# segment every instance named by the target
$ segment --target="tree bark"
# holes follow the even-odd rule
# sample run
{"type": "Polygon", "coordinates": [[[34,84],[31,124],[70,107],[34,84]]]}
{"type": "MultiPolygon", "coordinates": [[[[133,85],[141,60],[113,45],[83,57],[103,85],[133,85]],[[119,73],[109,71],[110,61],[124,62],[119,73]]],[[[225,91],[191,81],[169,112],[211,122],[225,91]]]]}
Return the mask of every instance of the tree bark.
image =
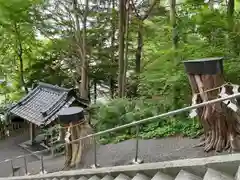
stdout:
{"type": "Polygon", "coordinates": [[[228,0],[227,9],[228,15],[231,19],[233,17],[234,13],[235,4],[235,0],[228,0]]]}
{"type": "Polygon", "coordinates": [[[96,105],[97,101],[97,83],[95,79],[93,80],[94,86],[94,102],[96,105]]]}
{"type": "Polygon", "coordinates": [[[126,75],[128,67],[128,53],[129,47],[128,47],[129,45],[128,40],[129,36],[129,32],[130,18],[130,11],[129,0],[127,0],[126,7],[126,16],[125,20],[126,18],[125,27],[125,32],[126,36],[125,41],[125,48],[124,63],[123,84],[124,90],[124,97],[125,95],[125,90],[127,82],[126,75]]]}
{"type": "Polygon", "coordinates": [[[83,20],[83,33],[82,38],[83,56],[82,60],[81,77],[81,95],[83,98],[88,99],[89,91],[89,80],[88,75],[89,67],[88,59],[86,55],[86,42],[87,20],[89,4],[89,0],[85,0],[85,8],[83,20]]]}
{"type": "Polygon", "coordinates": [[[176,15],[176,0],[170,0],[170,18],[172,29],[172,39],[173,49],[177,49],[178,45],[178,38],[179,40],[177,30],[176,15]]]}
{"type": "Polygon", "coordinates": [[[17,48],[16,52],[19,60],[19,68],[20,78],[22,86],[24,89],[26,94],[28,93],[28,89],[25,82],[24,77],[24,73],[23,58],[23,47],[21,38],[19,28],[17,24],[18,23],[14,23],[14,27],[16,35],[17,43],[17,48]]]}
{"type": "MultiPolygon", "coordinates": [[[[65,154],[65,165],[64,169],[68,169],[79,165],[80,164],[82,159],[82,155],[86,152],[92,143],[92,138],[88,138],[69,144],[66,145],[65,154]]],[[[70,126],[70,133],[71,131],[70,141],[73,141],[86,136],[93,133],[93,131],[91,127],[87,121],[84,122],[76,125],[72,124],[70,126]]]]}
{"type": "Polygon", "coordinates": [[[125,39],[125,27],[126,19],[125,21],[126,9],[126,0],[119,0],[119,59],[118,64],[119,68],[118,81],[118,95],[120,98],[124,97],[125,90],[124,83],[124,57],[125,39]]]}
{"type": "Polygon", "coordinates": [[[135,79],[136,77],[135,83],[133,87],[133,94],[136,98],[139,84],[139,78],[141,70],[141,61],[142,57],[143,43],[143,26],[144,22],[149,16],[153,9],[157,3],[158,2],[157,0],[153,0],[153,1],[151,4],[151,5],[145,14],[142,16],[139,14],[134,4],[133,0],[131,2],[131,7],[134,12],[135,10],[135,14],[139,22],[137,34],[137,45],[135,57],[135,72],[136,74],[135,79]]]}
{"type": "MultiPolygon", "coordinates": [[[[205,135],[204,141],[200,144],[205,146],[204,151],[209,152],[210,150],[214,150],[220,152],[227,149],[235,151],[240,149],[239,137],[240,129],[238,125],[240,122],[240,116],[234,112],[222,102],[219,102],[214,104],[208,105],[202,108],[198,108],[197,112],[204,130],[204,137],[205,135]]],[[[218,98],[219,94],[219,89],[208,91],[210,89],[220,87],[224,84],[224,79],[222,74],[217,74],[213,75],[188,75],[192,90],[193,94],[198,94],[197,103],[201,103],[202,102],[207,101],[218,98]]],[[[226,93],[231,94],[233,93],[231,89],[226,86],[226,93]]]]}
{"type": "MultiPolygon", "coordinates": [[[[76,26],[75,31],[75,38],[77,49],[78,57],[80,60],[79,62],[82,63],[81,61],[82,60],[84,55],[83,52],[82,40],[81,35],[82,37],[80,23],[80,18],[78,13],[79,7],[78,7],[79,5],[77,0],[73,0],[73,11],[75,19],[75,28],[76,26]]],[[[76,64],[76,71],[79,77],[81,77],[81,64],[76,64]]],[[[78,83],[78,86],[80,94],[81,94],[81,81],[80,83],[77,79],[76,82],[77,85],[78,83]]]]}
{"type": "MultiPolygon", "coordinates": [[[[111,55],[111,59],[112,65],[114,65],[116,61],[115,56],[115,41],[116,27],[115,16],[114,18],[115,14],[114,15],[115,7],[115,0],[112,0],[112,15],[111,24],[112,28],[111,45],[111,51],[112,49],[111,55]]],[[[109,80],[110,90],[110,94],[111,98],[114,98],[115,88],[115,77],[117,76],[114,76],[115,73],[111,71],[111,72],[109,80]]]]}
{"type": "Polygon", "coordinates": [[[136,75],[135,78],[136,78],[135,80],[135,84],[133,90],[134,96],[136,97],[138,93],[139,77],[141,70],[141,60],[142,56],[143,42],[143,22],[142,20],[138,20],[140,21],[138,26],[138,30],[137,35],[138,33],[137,42],[137,48],[135,56],[135,71],[136,75]]]}

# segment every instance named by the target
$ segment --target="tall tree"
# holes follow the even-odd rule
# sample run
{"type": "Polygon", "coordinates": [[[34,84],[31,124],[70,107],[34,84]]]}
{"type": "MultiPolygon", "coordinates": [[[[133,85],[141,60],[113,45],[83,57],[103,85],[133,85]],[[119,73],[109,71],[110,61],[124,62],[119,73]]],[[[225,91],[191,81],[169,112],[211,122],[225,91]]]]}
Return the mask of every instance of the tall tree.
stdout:
{"type": "Polygon", "coordinates": [[[135,7],[135,2],[132,0],[131,5],[132,5],[132,9],[135,11],[135,15],[137,18],[138,25],[137,34],[137,46],[135,56],[135,65],[136,81],[133,89],[134,93],[134,96],[137,96],[138,87],[139,83],[139,77],[141,70],[141,63],[143,47],[143,28],[144,22],[149,16],[154,7],[157,3],[158,2],[157,0],[153,0],[152,4],[151,5],[148,10],[141,14],[143,14],[142,16],[138,11],[136,5],[135,7]]]}
{"type": "Polygon", "coordinates": [[[86,99],[90,98],[89,97],[89,80],[88,76],[89,70],[89,65],[88,60],[86,54],[86,40],[87,24],[87,20],[89,8],[89,0],[85,0],[84,4],[81,5],[84,6],[83,14],[82,29],[81,28],[80,18],[81,19],[79,12],[80,11],[79,7],[79,4],[77,0],[73,0],[73,8],[74,12],[75,22],[76,29],[75,34],[77,45],[77,52],[78,52],[81,64],[78,65],[80,66],[76,68],[79,74],[81,74],[80,91],[82,97],[86,99]]]}
{"type": "MultiPolygon", "coordinates": [[[[116,37],[115,39],[116,33],[116,20],[115,13],[116,9],[115,11],[116,5],[115,0],[112,0],[111,3],[112,5],[111,10],[112,8],[111,15],[111,25],[112,29],[111,40],[111,63],[112,65],[115,64],[116,59],[115,56],[115,43],[116,37]]],[[[115,82],[114,73],[113,71],[109,71],[111,72],[110,75],[109,81],[110,89],[110,95],[112,99],[114,97],[115,89],[115,82]]]]}
{"type": "Polygon", "coordinates": [[[229,30],[232,31],[233,30],[234,16],[235,1],[236,0],[228,0],[227,3],[228,1],[227,7],[228,21],[229,30]]]}
{"type": "Polygon", "coordinates": [[[228,16],[231,17],[234,15],[235,0],[229,0],[227,1],[228,5],[227,3],[227,8],[228,16]]]}
{"type": "Polygon", "coordinates": [[[16,42],[16,54],[19,60],[19,70],[20,78],[23,89],[24,88],[26,95],[28,92],[28,87],[26,85],[24,78],[24,62],[23,57],[24,49],[21,36],[20,31],[21,31],[20,28],[21,30],[21,25],[18,25],[15,21],[14,26],[14,27],[16,42]]]}
{"type": "Polygon", "coordinates": [[[125,35],[126,17],[126,4],[127,0],[119,0],[119,67],[118,84],[118,96],[120,97],[124,97],[125,90],[124,83],[125,80],[123,79],[125,78],[124,73],[124,67],[125,69],[124,62],[124,58],[125,40],[125,35]]]}
{"type": "MultiPolygon", "coordinates": [[[[126,76],[128,68],[128,59],[129,53],[128,55],[129,51],[129,33],[130,17],[131,9],[130,4],[130,0],[127,0],[126,5],[126,16],[125,21],[126,19],[125,26],[125,48],[124,63],[124,75],[123,82],[124,80],[123,85],[125,89],[126,87],[127,82],[126,76]]],[[[125,97],[125,93],[124,91],[124,95],[125,97]]]]}
{"type": "Polygon", "coordinates": [[[15,67],[11,67],[12,71],[17,66],[18,75],[21,86],[24,89],[25,93],[28,93],[28,88],[25,81],[25,74],[24,70],[27,66],[28,62],[28,57],[31,52],[31,45],[36,41],[35,36],[35,29],[33,21],[35,15],[33,10],[36,4],[29,0],[22,0],[18,1],[15,0],[11,1],[0,1],[1,6],[0,7],[1,15],[0,22],[1,36],[5,38],[1,38],[1,45],[2,45],[1,49],[7,48],[5,52],[4,51],[1,53],[6,55],[11,52],[12,56],[9,60],[15,62],[14,65],[15,67]],[[16,58],[19,61],[15,61],[16,58]]]}
{"type": "Polygon", "coordinates": [[[87,27],[87,20],[89,8],[89,0],[85,0],[84,4],[85,6],[83,17],[83,26],[82,43],[82,47],[83,53],[82,60],[81,77],[81,96],[86,99],[90,98],[89,97],[89,76],[89,64],[88,59],[86,55],[86,45],[87,27]]]}
{"type": "Polygon", "coordinates": [[[173,48],[176,49],[177,49],[178,45],[178,34],[177,30],[176,15],[176,0],[170,0],[170,20],[172,28],[172,40],[173,48]]]}

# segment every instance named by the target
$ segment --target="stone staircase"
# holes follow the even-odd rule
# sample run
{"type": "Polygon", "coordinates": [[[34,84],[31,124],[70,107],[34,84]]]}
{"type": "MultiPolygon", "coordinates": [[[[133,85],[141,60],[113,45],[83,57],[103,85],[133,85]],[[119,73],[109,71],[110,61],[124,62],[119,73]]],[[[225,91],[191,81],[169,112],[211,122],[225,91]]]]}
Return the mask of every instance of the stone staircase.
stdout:
{"type": "Polygon", "coordinates": [[[94,169],[86,169],[66,171],[61,171],[48,174],[17,177],[0,178],[0,180],[54,180],[240,180],[240,154],[231,154],[227,155],[215,156],[204,158],[199,158],[170,161],[153,163],[149,163],[133,165],[118,166],[112,167],[106,167],[94,169]]]}

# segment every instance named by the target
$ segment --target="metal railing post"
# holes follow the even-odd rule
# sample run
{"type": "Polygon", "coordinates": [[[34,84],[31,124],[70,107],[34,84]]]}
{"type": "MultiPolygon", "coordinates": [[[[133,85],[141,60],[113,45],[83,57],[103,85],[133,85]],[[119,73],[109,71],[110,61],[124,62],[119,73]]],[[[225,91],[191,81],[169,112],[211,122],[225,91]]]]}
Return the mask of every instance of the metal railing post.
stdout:
{"type": "Polygon", "coordinates": [[[43,175],[44,173],[44,168],[43,155],[41,153],[41,160],[40,158],[41,162],[41,171],[43,175]]]}
{"type": "Polygon", "coordinates": [[[24,160],[25,174],[26,175],[28,175],[27,160],[26,156],[23,156],[24,160]]]}
{"type": "Polygon", "coordinates": [[[135,157],[132,161],[133,164],[139,164],[143,163],[143,160],[139,158],[138,159],[139,151],[139,125],[136,125],[136,137],[135,152],[135,157]]]}
{"type": "Polygon", "coordinates": [[[138,158],[138,154],[139,150],[138,152],[139,146],[139,137],[138,139],[139,133],[139,125],[137,125],[136,128],[136,148],[135,152],[136,150],[135,157],[135,162],[137,162],[138,158]]]}
{"type": "Polygon", "coordinates": [[[12,175],[15,176],[15,173],[13,163],[13,159],[11,159],[10,162],[12,171],[12,175]]]}
{"type": "Polygon", "coordinates": [[[53,128],[51,131],[51,153],[52,157],[56,156],[54,154],[54,147],[53,143],[54,145],[53,140],[53,128]]]}
{"type": "Polygon", "coordinates": [[[97,168],[101,166],[98,164],[97,163],[97,146],[96,137],[93,137],[93,141],[94,145],[93,143],[94,147],[93,146],[94,150],[93,152],[94,158],[94,164],[90,167],[94,168],[97,168]]]}

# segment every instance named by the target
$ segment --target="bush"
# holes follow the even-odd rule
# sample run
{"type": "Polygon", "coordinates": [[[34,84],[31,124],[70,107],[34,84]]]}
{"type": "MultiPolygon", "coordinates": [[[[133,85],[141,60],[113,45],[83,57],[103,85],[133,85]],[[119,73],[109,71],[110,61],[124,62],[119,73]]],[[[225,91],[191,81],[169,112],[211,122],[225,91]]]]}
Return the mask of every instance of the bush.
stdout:
{"type": "MultiPolygon", "coordinates": [[[[152,99],[137,99],[133,100],[123,99],[116,99],[104,105],[98,104],[93,106],[94,111],[92,111],[92,122],[98,132],[136,121],[146,118],[154,116],[164,112],[164,104],[161,104],[161,101],[152,99]]],[[[140,129],[139,136],[145,139],[158,138],[162,137],[178,135],[189,136],[195,136],[201,132],[201,128],[198,122],[194,120],[186,118],[186,116],[179,116],[177,117],[172,117],[160,118],[162,119],[156,118],[155,120],[147,122],[144,124],[140,125],[140,129]]],[[[128,139],[134,138],[136,135],[136,127],[131,127],[120,130],[116,132],[111,132],[110,134],[104,135],[100,138],[101,143],[108,143],[112,142],[114,143],[128,139]]]]}

